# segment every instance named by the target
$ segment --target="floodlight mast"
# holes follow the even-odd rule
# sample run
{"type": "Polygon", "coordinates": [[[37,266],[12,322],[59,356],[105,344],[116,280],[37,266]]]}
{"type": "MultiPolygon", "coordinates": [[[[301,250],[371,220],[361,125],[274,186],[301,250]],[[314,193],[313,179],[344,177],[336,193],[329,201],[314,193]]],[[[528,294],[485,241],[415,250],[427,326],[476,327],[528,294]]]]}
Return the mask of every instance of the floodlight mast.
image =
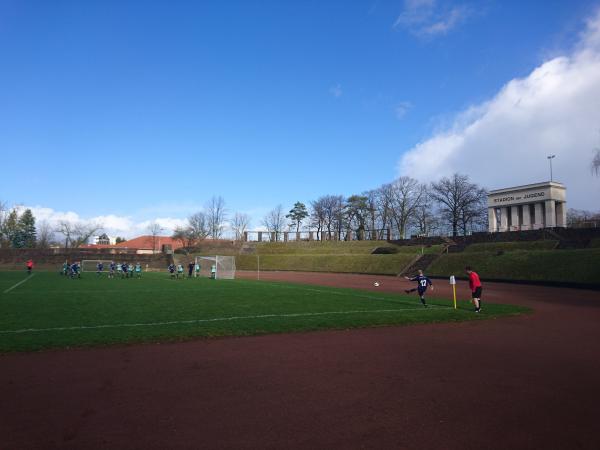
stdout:
{"type": "Polygon", "coordinates": [[[552,162],[552,160],[557,156],[555,155],[551,155],[547,156],[547,158],[549,160],[550,170],[550,180],[552,183],[553,179],[552,162]]]}

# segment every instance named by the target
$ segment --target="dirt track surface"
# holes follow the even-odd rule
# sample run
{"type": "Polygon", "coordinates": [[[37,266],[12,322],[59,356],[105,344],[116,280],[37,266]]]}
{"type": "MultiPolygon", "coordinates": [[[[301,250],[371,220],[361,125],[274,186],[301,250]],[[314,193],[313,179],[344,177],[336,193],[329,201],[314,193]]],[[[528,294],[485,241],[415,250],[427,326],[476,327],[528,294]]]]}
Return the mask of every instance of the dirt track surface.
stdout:
{"type": "MultiPolygon", "coordinates": [[[[160,345],[156,344],[24,354],[0,355],[0,449],[41,448],[131,448],[148,449],[187,448],[336,449],[341,448],[424,449],[599,449],[600,441],[600,293],[591,291],[484,283],[484,300],[531,306],[535,313],[518,317],[467,323],[425,325],[197,341],[160,345]]],[[[263,273],[261,279],[286,280],[344,287],[371,288],[376,279],[383,283],[379,289],[396,293],[410,285],[397,278],[337,274],[263,273]]],[[[436,281],[435,295],[450,296],[446,282],[436,281]]],[[[458,288],[461,298],[469,297],[464,282],[458,288]]]]}

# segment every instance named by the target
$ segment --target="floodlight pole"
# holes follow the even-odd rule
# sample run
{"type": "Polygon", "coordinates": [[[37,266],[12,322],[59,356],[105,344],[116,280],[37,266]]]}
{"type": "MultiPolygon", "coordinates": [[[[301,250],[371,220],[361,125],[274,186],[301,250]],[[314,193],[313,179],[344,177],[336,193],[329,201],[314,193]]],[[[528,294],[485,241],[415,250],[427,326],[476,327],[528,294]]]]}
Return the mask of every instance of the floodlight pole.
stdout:
{"type": "Polygon", "coordinates": [[[550,180],[552,183],[553,179],[552,163],[552,159],[554,159],[556,155],[551,155],[547,156],[547,158],[549,160],[550,170],[550,180]]]}

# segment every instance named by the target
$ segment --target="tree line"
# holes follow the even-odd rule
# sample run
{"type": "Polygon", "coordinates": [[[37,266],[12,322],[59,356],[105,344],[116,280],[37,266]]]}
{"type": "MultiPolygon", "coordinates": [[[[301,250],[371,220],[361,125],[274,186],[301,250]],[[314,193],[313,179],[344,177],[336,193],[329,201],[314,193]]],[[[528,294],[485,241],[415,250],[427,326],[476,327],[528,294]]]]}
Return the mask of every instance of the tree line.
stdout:
{"type": "Polygon", "coordinates": [[[325,234],[340,239],[351,230],[357,237],[362,236],[379,239],[385,239],[389,228],[395,238],[404,239],[413,235],[426,236],[440,234],[450,234],[454,236],[487,229],[487,190],[470,181],[468,176],[457,173],[449,177],[445,177],[436,182],[426,184],[408,176],[400,177],[375,189],[346,197],[342,195],[324,195],[310,202],[308,208],[303,202],[296,202],[287,215],[280,204],[263,217],[262,224],[269,232],[278,234],[284,231],[307,229],[315,230],[318,236],[325,234]]]}

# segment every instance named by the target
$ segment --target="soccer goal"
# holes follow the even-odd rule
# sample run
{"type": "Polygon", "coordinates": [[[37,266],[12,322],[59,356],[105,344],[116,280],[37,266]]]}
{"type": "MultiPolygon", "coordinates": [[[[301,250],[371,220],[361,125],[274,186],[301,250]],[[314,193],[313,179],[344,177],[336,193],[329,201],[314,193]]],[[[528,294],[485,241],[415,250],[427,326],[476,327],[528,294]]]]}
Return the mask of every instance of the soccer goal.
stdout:
{"type": "Polygon", "coordinates": [[[234,256],[223,256],[218,255],[214,256],[197,256],[195,259],[195,264],[200,266],[200,272],[195,272],[195,276],[206,277],[210,278],[214,275],[214,279],[235,279],[235,275],[236,269],[234,256]]]}
{"type": "Polygon", "coordinates": [[[104,272],[108,272],[110,270],[110,266],[111,260],[82,260],[81,263],[81,272],[96,272],[97,270],[97,264],[101,262],[102,264],[103,262],[103,270],[104,272]]]}

